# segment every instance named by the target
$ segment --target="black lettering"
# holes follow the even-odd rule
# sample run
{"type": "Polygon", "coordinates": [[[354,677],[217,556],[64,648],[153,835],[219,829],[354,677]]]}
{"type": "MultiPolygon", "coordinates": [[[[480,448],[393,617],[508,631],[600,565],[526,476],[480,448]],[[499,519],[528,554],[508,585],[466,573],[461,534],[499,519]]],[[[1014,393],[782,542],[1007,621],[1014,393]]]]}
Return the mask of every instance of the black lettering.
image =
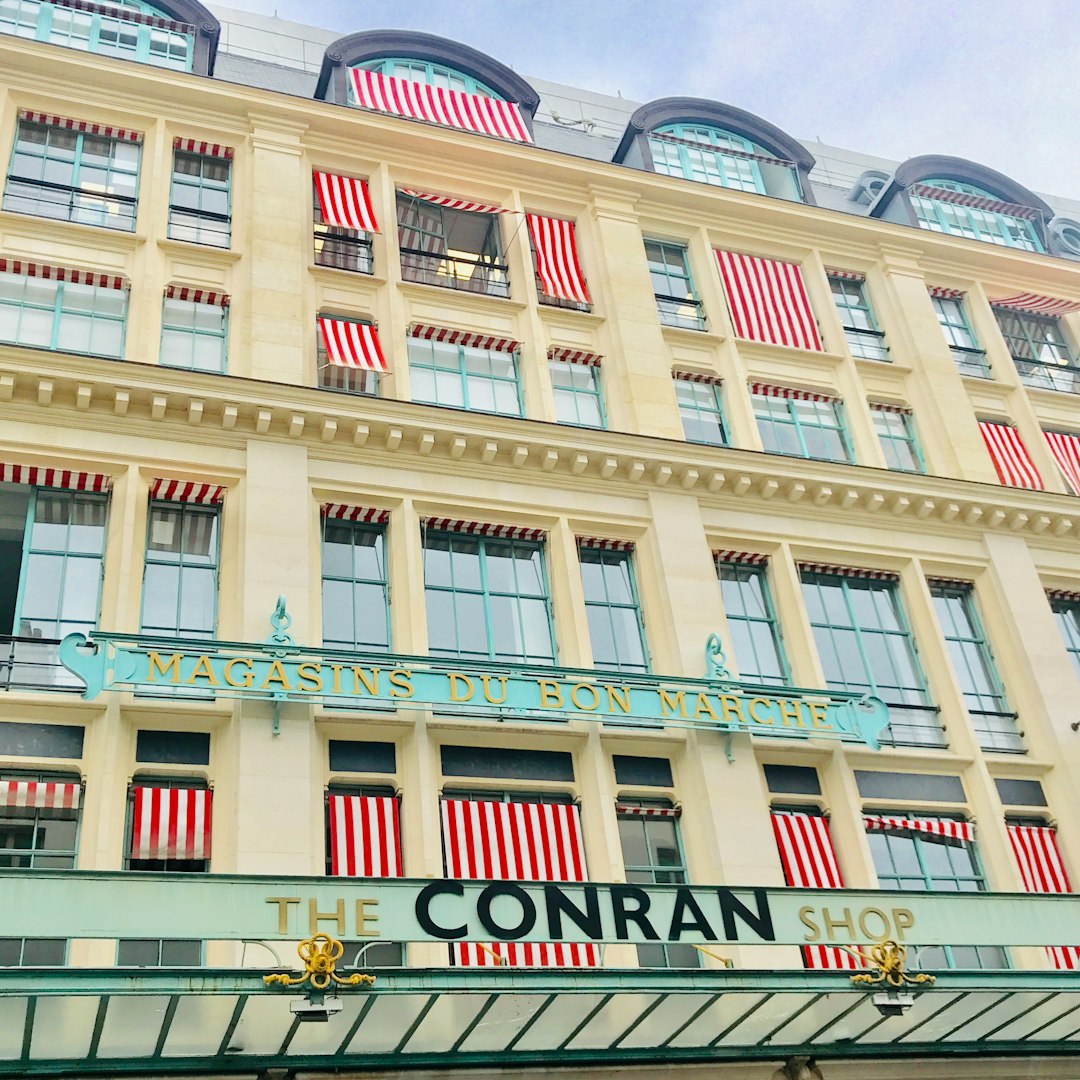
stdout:
{"type": "Polygon", "coordinates": [[[477,904],[477,913],[482,925],[492,936],[501,941],[516,940],[529,933],[535,925],[537,916],[535,906],[526,891],[516,884],[499,882],[488,885],[480,894],[477,904]],[[493,918],[491,908],[494,901],[501,896],[513,897],[520,905],[522,910],[520,922],[516,926],[509,928],[500,926],[493,918]]]}
{"type": "Polygon", "coordinates": [[[736,915],[756,934],[764,941],[776,941],[766,890],[758,888],[752,890],[757,906],[757,913],[753,912],[734,896],[729,889],[721,888],[717,890],[722,915],[725,938],[729,941],[739,941],[735,920],[736,915]]]}
{"type": "Polygon", "coordinates": [[[581,911],[574,903],[557,885],[546,885],[544,889],[549,933],[554,940],[563,938],[562,918],[564,914],[581,930],[593,940],[599,940],[602,936],[602,928],[597,889],[593,886],[584,886],[582,890],[585,901],[585,911],[581,911]]]}
{"type": "Polygon", "coordinates": [[[415,904],[415,916],[421,928],[428,934],[442,940],[459,940],[467,935],[467,925],[450,928],[439,926],[430,916],[430,904],[435,897],[442,894],[463,897],[464,889],[460,882],[450,881],[434,881],[424,887],[418,895],[415,904]]]}
{"type": "Polygon", "coordinates": [[[652,903],[646,891],[631,885],[612,885],[610,891],[617,940],[629,940],[627,929],[628,922],[634,922],[646,940],[659,940],[659,936],[647,918],[647,913],[652,903]],[[628,910],[626,901],[633,901],[637,905],[628,910]]]}
{"type": "Polygon", "coordinates": [[[683,930],[698,930],[707,940],[716,941],[715,933],[689,889],[681,886],[677,891],[672,916],[668,941],[680,941],[683,930]],[[691,916],[688,920],[687,913],[691,916]]]}

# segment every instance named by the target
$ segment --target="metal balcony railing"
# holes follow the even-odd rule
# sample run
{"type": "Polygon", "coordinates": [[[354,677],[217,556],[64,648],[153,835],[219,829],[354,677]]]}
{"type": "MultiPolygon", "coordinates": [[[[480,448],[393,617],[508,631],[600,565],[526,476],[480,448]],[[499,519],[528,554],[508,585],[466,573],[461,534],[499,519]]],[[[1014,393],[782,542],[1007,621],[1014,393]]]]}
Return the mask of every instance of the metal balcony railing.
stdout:
{"type": "Polygon", "coordinates": [[[4,210],[29,215],[105,227],[123,231],[134,231],[138,200],[133,196],[99,192],[46,181],[12,176],[8,181],[2,204],[4,210]]]}
{"type": "Polygon", "coordinates": [[[168,235],[170,239],[222,248],[229,248],[231,235],[231,215],[174,205],[169,206],[168,235]]]}
{"type": "Polygon", "coordinates": [[[485,260],[456,257],[409,248],[401,248],[401,268],[403,281],[428,284],[461,291],[501,297],[509,297],[508,265],[485,260]]]}
{"type": "Polygon", "coordinates": [[[0,690],[42,690],[78,693],[84,688],[82,682],[62,665],[58,657],[59,640],[34,637],[23,637],[0,635],[0,690]]]}
{"type": "Polygon", "coordinates": [[[890,721],[888,726],[879,737],[882,745],[895,746],[945,748],[948,744],[945,732],[941,724],[939,707],[930,705],[895,704],[887,703],[890,721]]]}
{"type": "Polygon", "coordinates": [[[542,305],[584,312],[592,312],[591,304],[552,295],[545,292],[542,280],[537,273],[535,278],[538,300],[542,305]]]}
{"type": "Polygon", "coordinates": [[[314,261],[317,266],[338,269],[356,273],[373,274],[372,242],[369,237],[351,230],[316,223],[314,227],[314,261]]]}
{"type": "Polygon", "coordinates": [[[1028,387],[1076,394],[1080,394],[1080,367],[1063,364],[1044,363],[1014,356],[1014,360],[1022,382],[1028,387]]]}
{"type": "Polygon", "coordinates": [[[991,367],[984,350],[966,348],[959,346],[950,346],[958,371],[963,375],[988,379],[992,378],[991,367]]]}
{"type": "Polygon", "coordinates": [[[704,330],[706,326],[702,302],[696,298],[671,296],[657,293],[656,298],[661,324],[668,326],[697,330],[704,330]]]}

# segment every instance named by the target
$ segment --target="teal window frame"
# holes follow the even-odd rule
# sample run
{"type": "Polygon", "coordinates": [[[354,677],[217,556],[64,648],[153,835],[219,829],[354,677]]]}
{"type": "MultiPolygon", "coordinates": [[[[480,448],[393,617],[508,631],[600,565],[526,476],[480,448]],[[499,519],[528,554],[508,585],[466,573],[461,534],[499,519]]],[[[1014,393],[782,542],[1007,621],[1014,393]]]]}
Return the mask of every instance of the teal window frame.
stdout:
{"type": "Polygon", "coordinates": [[[839,274],[828,274],[829,282],[833,300],[851,353],[856,358],[886,362],[891,361],[884,333],[878,324],[868,298],[865,281],[853,279],[839,274]]]}
{"type": "MultiPolygon", "coordinates": [[[[673,816],[649,816],[644,814],[618,813],[617,819],[626,883],[643,885],[656,884],[687,885],[689,878],[678,819],[673,816]],[[644,854],[645,858],[630,862],[627,855],[644,854]]],[[[697,968],[701,966],[700,952],[690,944],[649,944],[637,944],[638,966],[642,968],[697,968]]],[[[618,802],[620,806],[644,809],[672,809],[669,800],[619,796],[618,802]]]]}
{"type": "MultiPolygon", "coordinates": [[[[0,874],[4,868],[62,870],[75,869],[77,865],[81,819],[80,809],[61,809],[30,807],[2,807],[0,811],[0,874]],[[71,823],[75,827],[70,831],[71,845],[46,846],[50,823],[71,823]],[[29,841],[29,847],[16,847],[21,832],[29,841]],[[15,841],[9,845],[6,840],[15,841]]],[[[67,783],[82,784],[78,774],[37,771],[18,771],[5,768],[3,774],[5,779],[20,781],[67,783]]]]}
{"type": "Polygon", "coordinates": [[[854,464],[854,456],[850,439],[846,426],[842,401],[817,401],[799,397],[775,397],[763,394],[751,393],[753,409],[759,432],[766,452],[817,460],[825,460],[854,464]],[[830,450],[827,440],[832,433],[838,444],[832,448],[834,452],[811,453],[815,449],[830,450]]]}
{"type": "Polygon", "coordinates": [[[177,636],[212,640],[216,633],[219,602],[220,538],[221,524],[220,506],[158,500],[150,500],[147,517],[147,538],[144,561],[140,623],[140,633],[162,637],[177,636]],[[172,625],[147,622],[147,605],[153,568],[164,568],[161,575],[165,580],[164,570],[175,568],[176,587],[167,586],[169,594],[175,594],[175,618],[172,625]],[[188,625],[183,615],[185,584],[207,574],[212,582],[212,615],[201,625],[188,625]],[[154,526],[167,514],[174,515],[179,537],[175,552],[168,551],[160,542],[154,540],[154,526]],[[196,521],[209,522],[210,534],[205,555],[186,550],[192,532],[197,534],[196,521]]]}
{"type": "Polygon", "coordinates": [[[557,651],[552,605],[543,542],[495,537],[424,528],[422,535],[425,602],[428,626],[428,651],[431,656],[546,665],[556,663],[557,651]],[[518,647],[511,650],[508,628],[512,628],[518,647]],[[533,588],[528,587],[528,574],[534,574],[533,588]],[[547,632],[542,636],[537,629],[542,626],[547,632]],[[529,563],[530,570],[517,563],[529,563]]]}
{"type": "Polygon", "coordinates": [[[920,663],[915,639],[907,620],[897,581],[804,570],[801,574],[802,593],[815,644],[829,689],[877,695],[889,706],[890,726],[882,734],[882,741],[895,745],[943,747],[945,742],[936,707],[932,704],[928,684],[920,663]]]}
{"type": "MultiPolygon", "coordinates": [[[[908,195],[920,227],[928,230],[1043,254],[1045,249],[1031,221],[1000,212],[948,202],[927,196],[908,195]]],[[[995,195],[979,187],[956,181],[936,178],[920,181],[923,185],[989,199],[998,199],[995,195]]]]}
{"type": "Polygon", "coordinates": [[[556,420],[560,423],[589,428],[606,429],[607,425],[603,399],[600,365],[579,363],[551,357],[549,361],[549,370],[551,377],[556,420]]]}
{"type": "MultiPolygon", "coordinates": [[[[368,369],[330,363],[323,337],[316,322],[316,354],[317,384],[320,389],[363,396],[380,397],[380,373],[368,369]]],[[[368,321],[344,318],[320,311],[320,316],[361,325],[371,325],[368,321]]]]}
{"type": "Polygon", "coordinates": [[[386,526],[382,525],[324,518],[322,525],[322,565],[323,643],[325,647],[350,651],[388,651],[391,643],[391,632],[387,559],[386,526]],[[332,610],[349,612],[352,631],[348,637],[328,635],[328,613],[332,610]],[[376,610],[381,607],[383,617],[380,623],[376,610]],[[372,632],[376,625],[381,625],[382,633],[372,632]],[[344,565],[346,546],[348,550],[348,566],[344,565]],[[342,549],[339,555],[332,554],[334,548],[342,549]]]}
{"type": "Polygon", "coordinates": [[[1065,647],[1078,679],[1080,679],[1080,598],[1048,597],[1049,602],[1065,647]]]}
{"type": "Polygon", "coordinates": [[[889,470],[919,473],[926,473],[926,468],[920,445],[917,439],[911,414],[906,410],[900,410],[878,404],[870,403],[870,410],[876,434],[889,470]]]}
{"type": "Polygon", "coordinates": [[[647,263],[660,320],[663,325],[695,330],[706,330],[706,323],[703,305],[694,286],[689,263],[689,252],[685,245],[644,237],[644,244],[647,263]]]}
{"type": "Polygon", "coordinates": [[[633,568],[633,552],[626,550],[613,550],[579,543],[578,552],[582,576],[585,610],[590,632],[594,668],[602,670],[644,674],[650,671],[650,661],[644,622],[633,568]],[[634,644],[641,651],[625,655],[620,654],[620,640],[627,646],[634,644]],[[587,566],[599,567],[598,572],[586,571],[587,566]],[[603,650],[597,650],[600,642],[610,647],[603,650]],[[636,628],[636,634],[630,634],[630,627],[636,628]],[[597,658],[597,651],[604,654],[597,658]]]}
{"type": "MultiPolygon", "coordinates": [[[[405,57],[385,57],[355,65],[359,69],[373,71],[388,77],[412,80],[423,84],[466,93],[479,95],[501,101],[506,100],[485,84],[471,76],[448,65],[405,57]]],[[[356,105],[350,78],[349,85],[350,104],[356,105]]]]}
{"type": "Polygon", "coordinates": [[[229,307],[216,304],[201,303],[166,297],[163,301],[160,364],[164,366],[196,371],[224,374],[227,369],[229,307]],[[167,361],[165,357],[175,349],[189,354],[191,362],[183,363],[167,361]],[[211,354],[216,349],[216,360],[211,354]]]}
{"type": "Polygon", "coordinates": [[[23,119],[18,119],[2,205],[5,211],[134,233],[136,226],[142,143],[23,119]]]}
{"type": "Polygon", "coordinates": [[[1018,726],[1016,713],[1010,708],[983,625],[978,612],[973,589],[970,585],[931,582],[930,592],[954,673],[960,686],[979,746],[984,750],[1022,753],[1026,751],[1018,726]]]}
{"type": "Polygon", "coordinates": [[[961,374],[982,378],[991,378],[991,367],[984,350],[980,346],[969,320],[961,297],[941,297],[931,296],[932,305],[957,367],[961,374]]]}
{"type": "Polygon", "coordinates": [[[170,187],[168,223],[168,235],[170,239],[225,249],[231,245],[232,183],[232,161],[228,158],[174,149],[170,187]],[[184,163],[198,172],[184,171],[178,167],[184,163]]]}
{"type": "Polygon", "coordinates": [[[722,600],[735,660],[741,680],[779,686],[791,685],[791,674],[783,643],[781,628],[772,600],[766,566],[717,560],[716,567],[722,600]]]}
{"type": "Polygon", "coordinates": [[[729,446],[728,433],[723,407],[722,388],[719,382],[690,379],[674,373],[673,380],[676,399],[686,441],[703,445],[729,446]]]}
{"type": "Polygon", "coordinates": [[[430,339],[408,338],[407,349],[413,402],[521,418],[524,414],[517,354],[430,339]],[[430,389],[418,390],[418,374],[428,380],[430,389]],[[495,364],[511,371],[512,375],[496,373],[495,364]]]}
{"type": "Polygon", "coordinates": [[[999,329],[1023,382],[1034,388],[1080,393],[1080,366],[1058,318],[994,307],[993,312],[999,329]]]}
{"type": "MultiPolygon", "coordinates": [[[[987,883],[975,843],[919,832],[899,830],[868,830],[866,834],[880,889],[893,891],[962,892],[987,892],[987,883]]],[[[1009,967],[1007,953],[998,946],[909,946],[915,956],[911,963],[919,969],[936,968],[1005,968],[1009,967]]],[[[952,820],[943,815],[918,813],[914,816],[921,820],[952,820]]],[[[897,815],[895,810],[868,810],[868,814],[897,815]]]]}
{"type": "Polygon", "coordinates": [[[654,128],[656,134],[666,134],[705,145],[699,147],[650,138],[648,144],[654,172],[720,187],[762,194],[767,194],[758,160],[723,153],[727,149],[753,154],[758,152],[750,140],[736,133],[709,125],[676,123],[654,128]]]}
{"type": "Polygon", "coordinates": [[[0,273],[0,341],[20,346],[121,360],[124,354],[129,295],[128,290],[45,279],[24,274],[0,273]],[[96,335],[99,344],[108,345],[111,332],[116,348],[94,349],[96,335]],[[119,334],[108,329],[119,325],[119,334]],[[112,310],[102,301],[112,301],[112,310]]]}

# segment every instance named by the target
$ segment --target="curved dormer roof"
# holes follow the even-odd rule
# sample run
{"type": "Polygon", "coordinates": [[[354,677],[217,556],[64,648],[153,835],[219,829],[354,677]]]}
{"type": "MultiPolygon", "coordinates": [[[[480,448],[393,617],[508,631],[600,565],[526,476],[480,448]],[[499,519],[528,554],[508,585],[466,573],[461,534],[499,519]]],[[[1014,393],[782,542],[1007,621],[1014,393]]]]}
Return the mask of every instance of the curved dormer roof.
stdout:
{"type": "Polygon", "coordinates": [[[331,43],[325,52],[315,92],[315,98],[343,104],[348,102],[345,74],[348,68],[381,58],[398,57],[439,63],[455,69],[473,77],[507,101],[517,103],[529,124],[540,102],[539,95],[531,85],[509,68],[491,57],[459,42],[424,33],[401,30],[372,30],[347,35],[331,43]]]}
{"type": "Polygon", "coordinates": [[[220,22],[208,9],[196,0],[151,0],[153,6],[169,18],[193,26],[195,30],[195,43],[192,61],[192,70],[194,74],[212,75],[220,33],[220,22]]]}

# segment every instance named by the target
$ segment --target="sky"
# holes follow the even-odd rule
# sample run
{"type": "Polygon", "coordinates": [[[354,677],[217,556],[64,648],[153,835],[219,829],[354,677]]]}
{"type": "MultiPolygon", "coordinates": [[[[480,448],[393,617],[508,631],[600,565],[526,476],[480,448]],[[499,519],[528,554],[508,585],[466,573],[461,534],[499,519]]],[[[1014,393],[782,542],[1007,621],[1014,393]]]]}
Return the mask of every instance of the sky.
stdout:
{"type": "Polygon", "coordinates": [[[362,5],[341,0],[223,0],[226,5],[343,32],[380,28],[416,29],[465,42],[526,75],[641,101],[676,95],[707,97],[752,111],[794,136],[898,160],[929,152],[965,157],[997,169],[1035,190],[1080,200],[1080,4],[1075,0],[909,0],[780,0],[769,5],[758,0],[550,0],[527,3],[516,0],[370,0],[362,5]]]}

